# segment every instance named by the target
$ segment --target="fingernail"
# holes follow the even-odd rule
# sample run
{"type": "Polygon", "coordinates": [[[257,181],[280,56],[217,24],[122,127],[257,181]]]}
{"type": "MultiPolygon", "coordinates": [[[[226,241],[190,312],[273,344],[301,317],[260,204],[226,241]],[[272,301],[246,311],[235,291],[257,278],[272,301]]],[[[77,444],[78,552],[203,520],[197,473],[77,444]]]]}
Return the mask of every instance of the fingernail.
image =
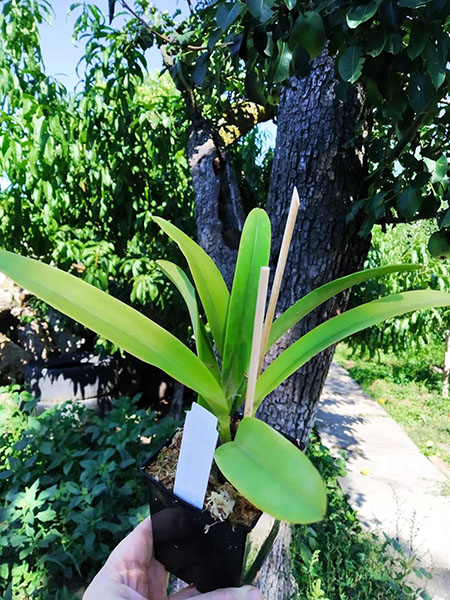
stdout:
{"type": "Polygon", "coordinates": [[[248,600],[263,600],[263,597],[261,593],[258,589],[254,588],[250,590],[249,591],[247,597],[248,600]]]}

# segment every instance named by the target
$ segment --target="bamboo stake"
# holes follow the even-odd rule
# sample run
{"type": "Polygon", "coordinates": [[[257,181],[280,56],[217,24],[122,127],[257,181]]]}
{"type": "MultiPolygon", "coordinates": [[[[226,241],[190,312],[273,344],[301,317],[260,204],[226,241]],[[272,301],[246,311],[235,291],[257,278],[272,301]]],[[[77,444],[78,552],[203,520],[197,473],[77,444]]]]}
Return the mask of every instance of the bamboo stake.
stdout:
{"type": "Polygon", "coordinates": [[[294,186],[290,207],[286,223],[279,255],[270,298],[265,320],[260,354],[258,376],[262,368],[266,349],[278,299],[292,237],[299,207],[299,196],[297,188],[294,186]]]}
{"type": "Polygon", "coordinates": [[[267,296],[268,283],[270,270],[269,267],[261,267],[259,280],[257,300],[255,314],[253,335],[250,362],[244,411],[244,417],[251,417],[253,414],[253,410],[256,382],[259,373],[258,369],[263,328],[265,307],[267,296]]]}

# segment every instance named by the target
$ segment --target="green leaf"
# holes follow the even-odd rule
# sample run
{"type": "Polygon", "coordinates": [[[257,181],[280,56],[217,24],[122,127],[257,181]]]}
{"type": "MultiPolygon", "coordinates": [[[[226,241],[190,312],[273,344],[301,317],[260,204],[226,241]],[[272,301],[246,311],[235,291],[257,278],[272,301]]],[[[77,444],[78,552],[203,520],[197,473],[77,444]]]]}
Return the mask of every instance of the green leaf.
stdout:
{"type": "Polygon", "coordinates": [[[257,74],[253,69],[249,68],[246,73],[245,78],[245,88],[248,98],[252,101],[263,106],[265,106],[267,102],[266,98],[264,94],[264,84],[259,78],[257,74]]]}
{"type": "Polygon", "coordinates": [[[55,510],[49,508],[44,511],[42,511],[38,512],[36,516],[38,520],[42,521],[43,522],[47,522],[55,519],[56,518],[56,514],[55,510]]]}
{"type": "Polygon", "coordinates": [[[325,42],[325,33],[322,19],[319,13],[312,11],[304,13],[305,15],[300,14],[293,26],[291,34],[292,38],[308,52],[312,58],[316,57],[323,50],[325,42]]]}
{"type": "Polygon", "coordinates": [[[357,332],[394,317],[416,310],[423,310],[428,308],[450,306],[450,294],[432,290],[412,291],[388,296],[359,306],[336,316],[316,327],[294,343],[277,358],[273,362],[262,374],[256,385],[255,406],[256,411],[263,398],[314,356],[323,350],[357,332]]]}
{"type": "Polygon", "coordinates": [[[259,20],[261,22],[265,22],[272,17],[273,13],[272,8],[275,4],[275,0],[246,0],[247,7],[252,16],[259,20]]]}
{"type": "Polygon", "coordinates": [[[426,45],[428,38],[428,32],[422,21],[414,21],[411,27],[410,37],[407,49],[407,53],[409,58],[413,60],[419,56],[423,51],[426,45]]]}
{"type": "Polygon", "coordinates": [[[87,327],[143,361],[156,366],[208,399],[209,404],[217,411],[217,415],[226,413],[227,408],[223,393],[218,383],[199,358],[174,336],[139,312],[102,291],[74,276],[33,259],[0,250],[0,270],[22,286],[61,312],[87,327]]]}
{"type": "Polygon", "coordinates": [[[196,86],[201,87],[204,81],[208,68],[210,56],[209,52],[205,52],[199,56],[196,62],[196,66],[194,70],[193,76],[193,80],[196,86]]]}
{"type": "Polygon", "coordinates": [[[195,289],[182,269],[170,261],[162,260],[157,260],[156,263],[177,288],[184,300],[188,309],[195,339],[198,356],[212,372],[217,380],[220,380],[220,373],[210,340],[202,323],[199,315],[195,289]]]}
{"type": "Polygon", "coordinates": [[[338,70],[343,80],[352,83],[356,82],[361,75],[363,63],[365,59],[362,55],[362,50],[360,46],[353,45],[347,48],[338,60],[338,70]]]}
{"type": "Polygon", "coordinates": [[[439,224],[440,227],[442,228],[446,228],[450,226],[450,210],[448,210],[443,217],[439,224]]]}
{"type": "Polygon", "coordinates": [[[220,6],[216,14],[215,20],[223,32],[227,31],[240,15],[243,9],[243,5],[238,2],[226,2],[220,6]]]}
{"type": "Polygon", "coordinates": [[[346,17],[348,26],[353,29],[357,27],[361,24],[370,19],[374,16],[377,11],[380,4],[381,4],[381,0],[374,0],[368,4],[362,4],[355,7],[348,11],[346,17]]]}
{"type": "Polygon", "coordinates": [[[223,474],[237,490],[258,508],[278,519],[292,523],[310,523],[318,521],[324,517],[326,509],[326,490],[325,485],[316,469],[305,455],[282,435],[260,420],[253,418],[244,418],[239,427],[234,441],[222,445],[216,450],[215,461],[223,474]]]}
{"type": "Polygon", "coordinates": [[[387,35],[386,28],[383,24],[370,28],[366,35],[366,52],[373,57],[377,56],[381,53],[385,46],[387,41],[387,35]]]}
{"type": "Polygon", "coordinates": [[[411,108],[417,113],[424,111],[428,106],[431,100],[432,94],[432,86],[430,78],[426,73],[417,72],[412,77],[407,90],[411,108]]]}
{"type": "Polygon", "coordinates": [[[445,179],[447,175],[448,165],[448,161],[447,157],[443,154],[437,161],[426,161],[427,166],[433,164],[431,171],[432,171],[431,183],[438,183],[445,179]]]}
{"type": "Polygon", "coordinates": [[[431,41],[428,41],[426,45],[426,53],[428,72],[431,78],[431,80],[436,90],[444,83],[446,75],[446,60],[441,56],[436,47],[431,41]]]}
{"type": "Polygon", "coordinates": [[[284,2],[289,11],[296,7],[297,1],[297,0],[284,0],[284,2]]]}
{"type": "Polygon", "coordinates": [[[421,204],[421,196],[414,187],[409,186],[400,194],[397,200],[397,206],[400,213],[403,216],[407,219],[411,219],[417,213],[420,208],[421,204]]]}
{"type": "Polygon", "coordinates": [[[395,272],[415,271],[422,267],[410,264],[398,264],[363,270],[335,280],[323,285],[309,293],[294,304],[275,320],[271,327],[267,350],[293,326],[313,310],[332,297],[353,286],[374,278],[381,277],[387,274],[395,272]]]}
{"type": "Polygon", "coordinates": [[[278,55],[275,62],[274,69],[274,74],[272,79],[274,83],[279,83],[284,81],[289,78],[291,59],[292,61],[292,53],[287,43],[286,43],[281,40],[279,40],[277,44],[278,48],[278,55]]]}
{"type": "Polygon", "coordinates": [[[196,288],[200,298],[219,353],[222,357],[226,322],[229,300],[229,293],[222,276],[213,261],[203,249],[178,228],[160,217],[153,217],[154,221],[159,225],[164,232],[176,242],[187,260],[196,288]]]}
{"type": "Polygon", "coordinates": [[[398,0],[398,5],[399,7],[410,8],[419,8],[425,6],[431,2],[433,0],[398,0]]]}
{"type": "Polygon", "coordinates": [[[237,391],[243,379],[249,364],[254,323],[258,286],[261,267],[267,266],[270,252],[271,232],[270,220],[266,212],[261,209],[254,209],[250,213],[245,222],[240,242],[229,307],[226,329],[223,359],[222,379],[226,397],[231,398],[237,391]]]}

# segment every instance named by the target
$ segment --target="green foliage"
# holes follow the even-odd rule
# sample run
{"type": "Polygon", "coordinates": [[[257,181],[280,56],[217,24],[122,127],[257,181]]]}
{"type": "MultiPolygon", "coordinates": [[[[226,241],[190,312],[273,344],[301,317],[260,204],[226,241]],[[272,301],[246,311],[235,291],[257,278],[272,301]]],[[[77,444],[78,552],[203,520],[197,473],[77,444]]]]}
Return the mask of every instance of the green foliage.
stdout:
{"type": "Polygon", "coordinates": [[[355,513],[349,506],[338,482],[338,476],[345,476],[345,462],[344,458],[332,459],[327,448],[321,444],[317,434],[313,431],[307,453],[327,484],[328,496],[328,514],[322,522],[307,526],[297,526],[294,531],[292,550],[293,571],[298,587],[298,598],[304,600],[372,600],[376,598],[384,600],[429,599],[428,594],[421,588],[412,587],[407,581],[412,573],[423,579],[424,585],[430,576],[424,569],[413,567],[414,556],[408,556],[401,548],[396,540],[387,539],[383,543],[373,535],[362,531],[355,513]]]}
{"type": "MultiPolygon", "coordinates": [[[[135,31],[131,24],[120,32],[108,27],[100,10],[91,4],[83,6],[75,26],[79,42],[85,41],[84,78],[78,85],[76,95],[69,94],[62,85],[46,76],[42,62],[37,24],[49,16],[48,3],[11,0],[0,5],[0,177],[5,177],[7,184],[0,192],[0,232],[3,247],[35,257],[46,257],[65,270],[77,274],[90,283],[138,306],[144,306],[164,318],[163,306],[175,306],[170,287],[150,256],[175,257],[149,215],[169,216],[192,233],[192,191],[185,151],[187,125],[184,119],[184,103],[169,77],[151,77],[145,74],[146,60],[135,31]]],[[[187,323],[181,319],[172,325],[185,336],[187,323]]]]}
{"type": "MultiPolygon", "coordinates": [[[[35,260],[0,250],[0,270],[57,309],[80,322],[146,362],[157,366],[198,392],[202,404],[218,417],[221,440],[227,443],[217,451],[218,463],[223,473],[239,491],[257,506],[275,516],[295,522],[317,520],[325,504],[323,489],[315,485],[313,496],[308,496],[302,482],[312,479],[309,464],[294,446],[279,442],[279,435],[270,429],[258,431],[259,421],[251,417],[239,429],[234,441],[231,441],[231,419],[240,406],[248,372],[257,298],[257,289],[261,268],[268,265],[270,244],[270,224],[267,214],[261,209],[255,208],[244,223],[243,241],[239,248],[231,297],[218,269],[203,249],[178,228],[161,217],[153,217],[163,231],[178,244],[187,261],[209,325],[201,325],[195,298],[195,290],[182,270],[165,261],[164,268],[185,299],[198,338],[196,344],[201,353],[215,345],[223,359],[221,367],[211,351],[205,353],[206,363],[166,330],[125,304],[74,276],[35,260]],[[277,460],[268,469],[268,478],[279,482],[279,488],[268,503],[265,490],[255,483],[261,476],[258,465],[267,463],[267,446],[272,446],[277,460]],[[292,493],[292,471],[304,491],[292,493]],[[294,496],[298,499],[289,512],[285,509],[294,496]],[[213,338],[206,342],[208,328],[213,338]],[[259,443],[262,436],[267,438],[267,444],[259,443]],[[249,462],[247,453],[251,447],[252,457],[249,462]]],[[[264,397],[316,354],[359,330],[414,310],[450,305],[450,294],[429,290],[394,294],[356,307],[321,324],[295,342],[278,356],[257,379],[253,409],[257,409],[264,397]]],[[[359,273],[330,283],[309,295],[297,310],[299,319],[305,314],[304,308],[314,308],[335,293],[367,279],[367,274],[359,273]]],[[[402,264],[370,272],[378,275],[406,269],[402,264]]]]}
{"type": "MultiPolygon", "coordinates": [[[[196,108],[218,125],[228,109],[247,99],[260,105],[278,106],[281,88],[291,76],[304,77],[311,71],[311,60],[325,48],[336,64],[336,96],[343,101],[358,90],[364,94],[368,126],[364,128],[364,142],[370,175],[361,198],[356,201],[349,219],[362,212],[365,218],[360,234],[367,236],[375,222],[406,221],[421,216],[428,218],[436,214],[443,200],[448,207],[448,110],[450,43],[448,14],[450,10],[449,0],[422,1],[408,0],[373,0],[363,3],[356,0],[331,1],[325,0],[314,3],[314,8],[308,0],[257,0],[250,2],[217,0],[213,2],[197,2],[194,12],[181,23],[159,16],[156,10],[141,13],[149,25],[149,30],[163,35],[165,39],[154,38],[164,49],[166,60],[176,84],[186,97],[194,97],[196,108]],[[434,184],[432,180],[435,172],[429,163],[442,162],[442,177],[434,184]]],[[[348,142],[356,144],[361,132],[355,130],[355,139],[348,142]]],[[[139,14],[140,2],[135,2],[139,14]]]]}
{"type": "Polygon", "coordinates": [[[147,506],[142,504],[145,493],[138,471],[139,464],[173,431],[175,424],[169,418],[156,425],[154,413],[136,409],[136,401],[125,398],[117,400],[112,411],[103,419],[78,406],[69,403],[35,417],[32,410],[36,403],[29,394],[16,388],[0,406],[0,575],[0,595],[4,598],[9,585],[16,600],[40,599],[73,600],[72,590],[84,586],[104,563],[113,546],[147,514],[147,506]],[[150,438],[153,444],[143,444],[140,438],[150,438]]]}
{"type": "MultiPolygon", "coordinates": [[[[424,265],[424,269],[388,275],[380,279],[370,279],[353,290],[350,302],[355,306],[387,294],[397,293],[405,289],[431,289],[445,291],[450,290],[450,270],[446,263],[432,258],[427,250],[427,244],[433,229],[432,225],[422,222],[410,224],[402,224],[389,228],[383,233],[379,227],[374,228],[371,247],[365,266],[369,268],[381,267],[393,262],[418,263],[424,265]]],[[[380,350],[399,352],[407,351],[412,353],[437,339],[443,340],[444,331],[448,328],[448,310],[415,312],[359,332],[347,341],[353,350],[362,354],[367,352],[372,356],[380,350]]]]}

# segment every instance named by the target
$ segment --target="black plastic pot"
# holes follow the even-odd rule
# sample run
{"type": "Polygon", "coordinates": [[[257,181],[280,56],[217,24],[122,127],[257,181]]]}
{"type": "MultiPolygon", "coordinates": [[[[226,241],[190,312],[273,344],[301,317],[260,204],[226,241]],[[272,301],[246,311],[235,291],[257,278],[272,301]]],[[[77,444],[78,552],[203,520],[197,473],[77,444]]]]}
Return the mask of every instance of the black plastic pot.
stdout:
{"type": "Polygon", "coordinates": [[[278,532],[279,522],[265,514],[261,515],[250,527],[242,526],[232,526],[229,521],[216,522],[207,510],[200,510],[183,501],[146,473],[145,468],[155,460],[162,448],[141,466],[141,472],[146,477],[153,532],[155,557],[170,572],[188,584],[193,584],[202,593],[225,587],[236,587],[253,582],[267,555],[278,532]]]}

